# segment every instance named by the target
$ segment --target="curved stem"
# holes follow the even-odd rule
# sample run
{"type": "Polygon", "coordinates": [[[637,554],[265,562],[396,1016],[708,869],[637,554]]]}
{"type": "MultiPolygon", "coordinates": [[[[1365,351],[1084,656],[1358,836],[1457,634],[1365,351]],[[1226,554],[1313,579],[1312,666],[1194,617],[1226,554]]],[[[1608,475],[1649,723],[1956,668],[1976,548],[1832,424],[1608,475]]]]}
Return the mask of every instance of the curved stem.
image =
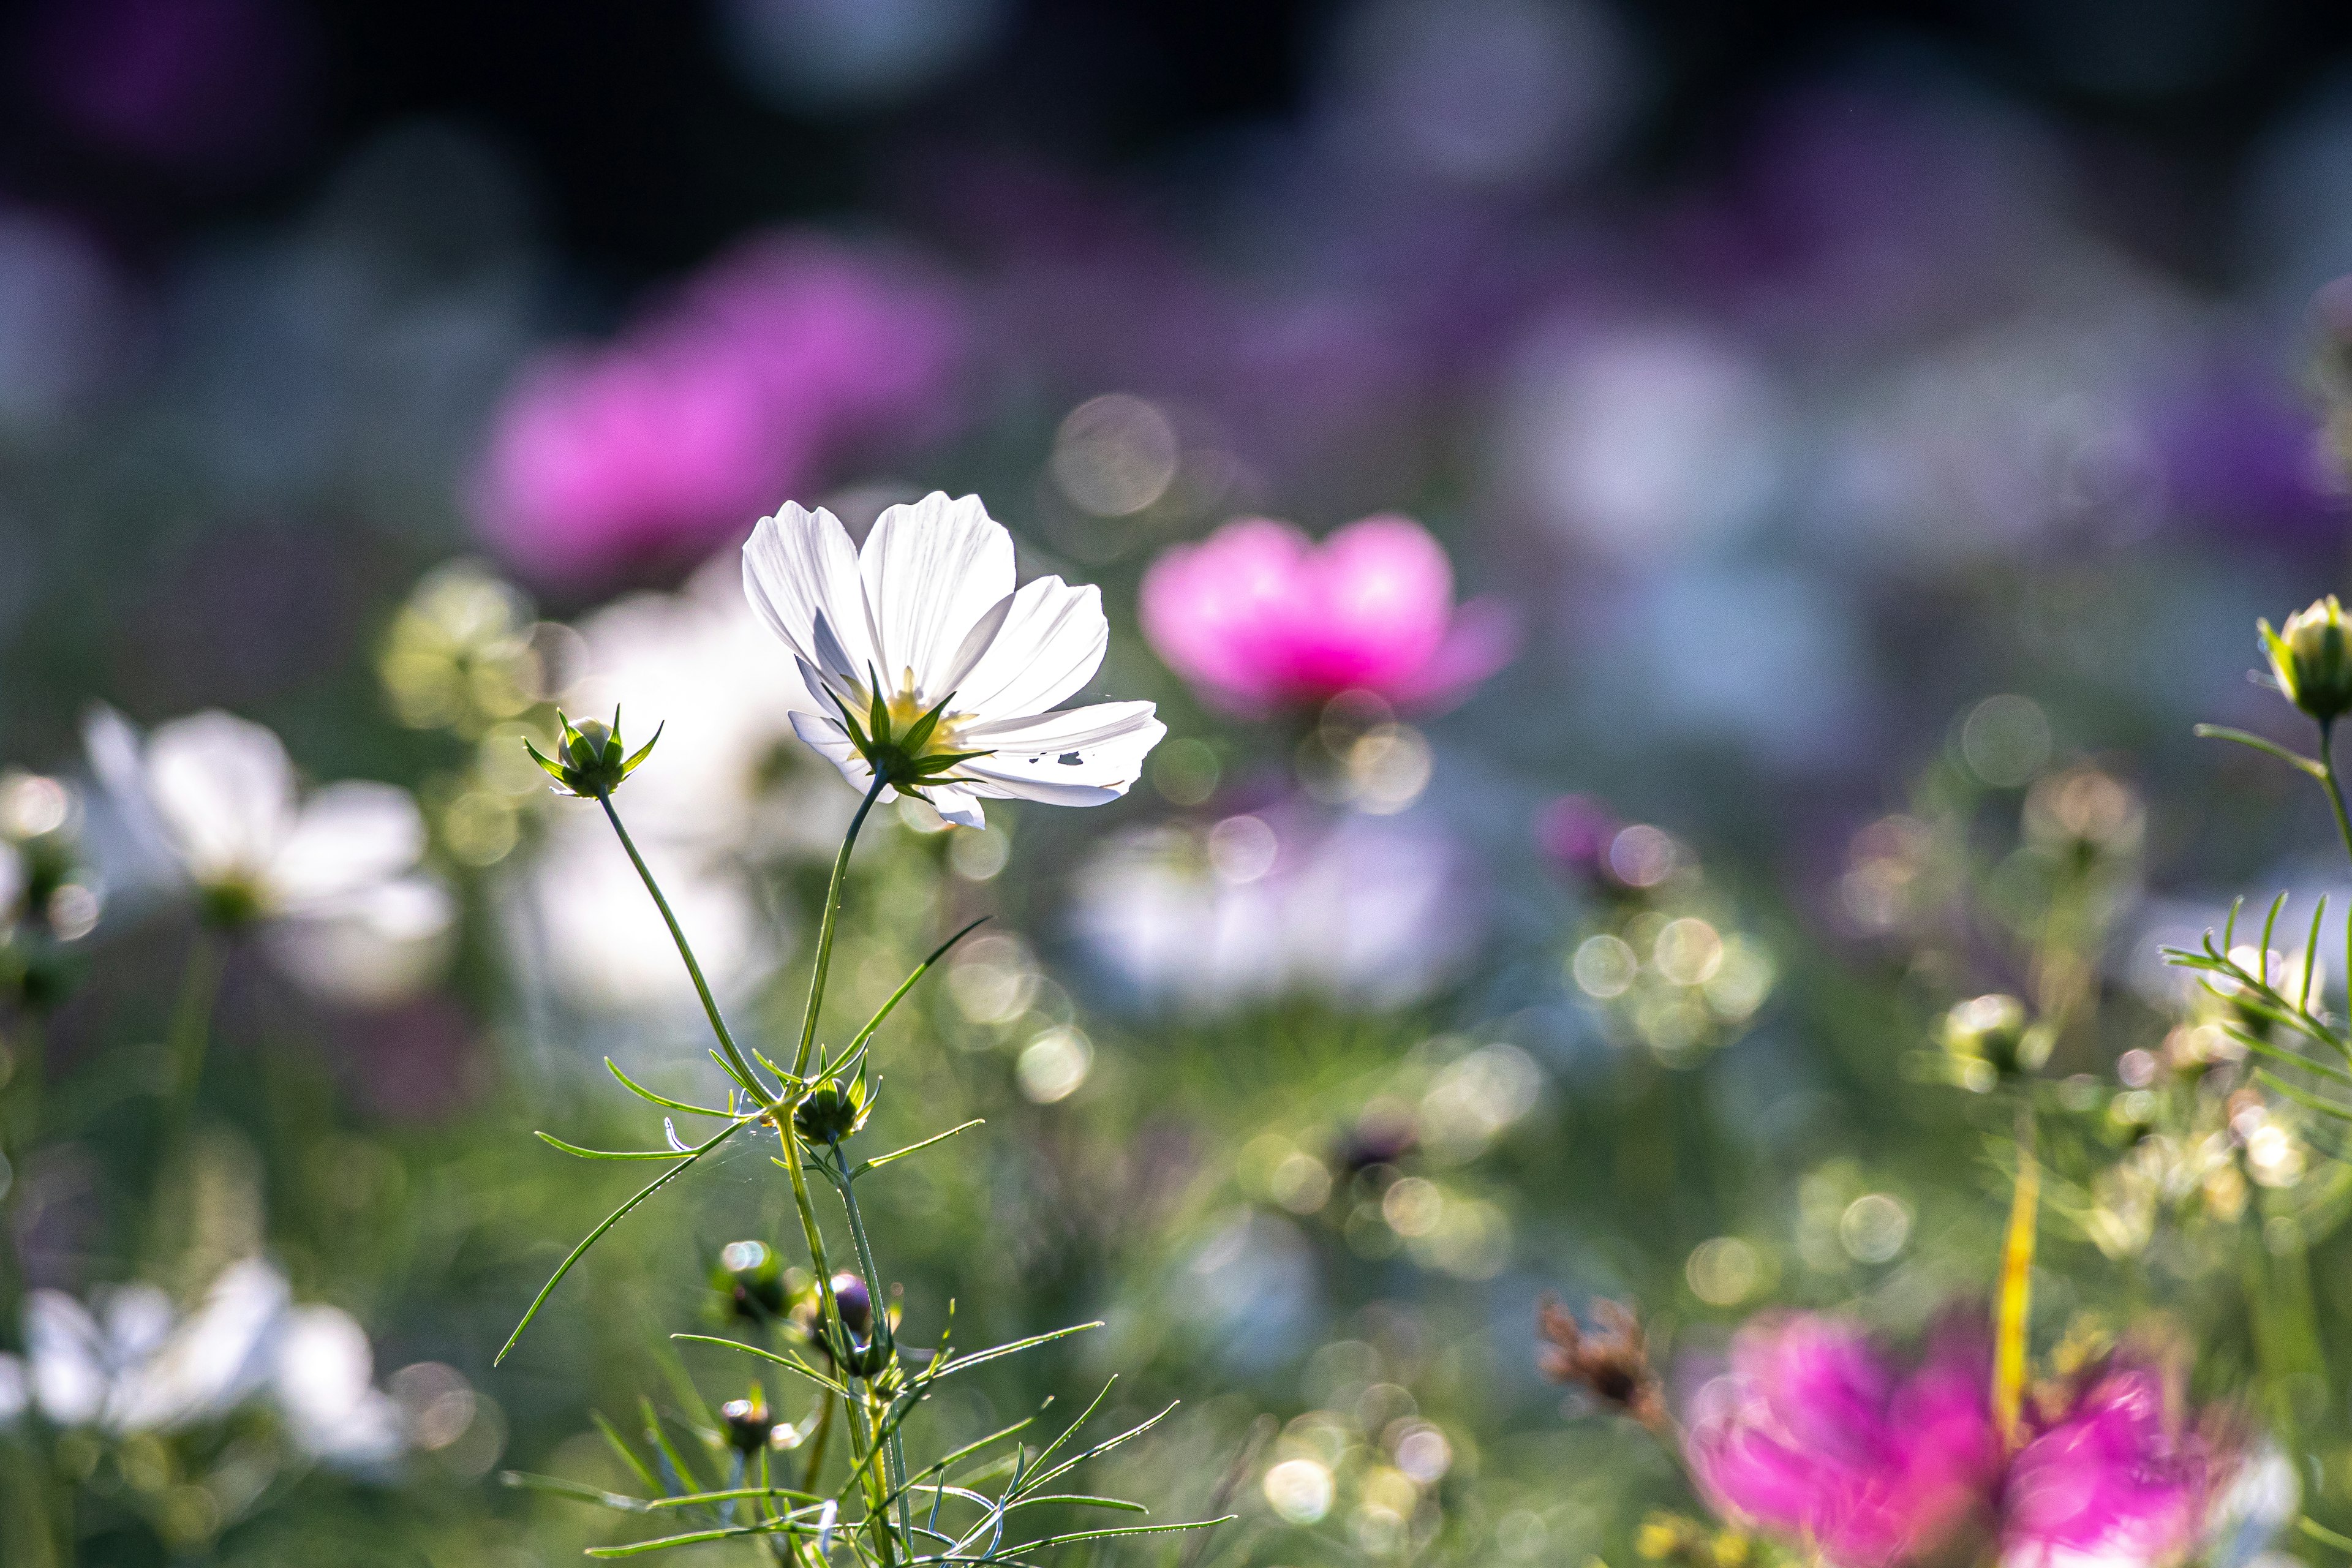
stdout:
{"type": "Polygon", "coordinates": [[[679,923],[607,795],[597,799],[663,918],[688,970],[712,1029],[730,1065],[745,1084],[757,1087],[761,1084],[734,1042],[710,989],[679,923]]]}
{"type": "Polygon", "coordinates": [[[827,976],[844,880],[851,852],[866,818],[883,789],[887,787],[887,780],[878,773],[851,821],[833,868],[823,911],[810,990],[793,1068],[795,1077],[805,1077],[827,976]]]}
{"type": "Polygon", "coordinates": [[[2346,797],[2335,762],[2332,746],[2332,721],[2321,721],[2320,725],[2320,742],[2321,781],[2329,798],[2340,839],[2346,849],[2348,858],[2352,858],[2352,813],[2347,813],[2346,797]]]}

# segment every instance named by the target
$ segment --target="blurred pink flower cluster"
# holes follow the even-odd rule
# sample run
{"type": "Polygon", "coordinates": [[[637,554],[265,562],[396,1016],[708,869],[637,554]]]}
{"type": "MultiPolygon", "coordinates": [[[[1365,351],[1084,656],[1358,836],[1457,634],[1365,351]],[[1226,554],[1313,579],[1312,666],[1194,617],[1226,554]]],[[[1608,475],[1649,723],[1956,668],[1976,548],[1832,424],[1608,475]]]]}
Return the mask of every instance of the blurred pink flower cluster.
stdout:
{"type": "Polygon", "coordinates": [[[609,346],[553,350],[523,370],[497,411],[472,501],[481,532],[512,564],[546,581],[596,581],[636,563],[688,561],[738,535],[782,496],[837,482],[851,458],[887,457],[939,437],[951,426],[969,332],[961,300],[947,284],[904,259],[803,236],[752,240],[722,257],[671,302],[609,346]]]}
{"type": "Polygon", "coordinates": [[[1205,699],[1231,710],[1252,715],[1287,706],[1313,706],[1348,690],[1368,691],[1399,710],[1425,711],[1451,706],[1507,662],[1516,648],[1516,626],[1507,608],[1488,599],[1455,605],[1452,569],[1444,549],[1421,525],[1402,516],[1382,514],[1348,524],[1318,544],[1290,524],[1255,517],[1231,521],[1201,543],[1170,549],[1152,564],[1141,584],[1141,626],[1157,653],[1205,699]]]}
{"type": "Polygon", "coordinates": [[[1925,1558],[1971,1529],[1995,1530],[2003,1568],[2063,1568],[2090,1562],[2154,1567],[2178,1560],[2196,1543],[2228,1460],[2210,1439],[2190,1428],[2157,1367],[2119,1352],[2050,1397],[2030,1400],[2014,1452],[2005,1452],[1989,1401],[1990,1353],[1980,1334],[1947,1326],[1916,1365],[1905,1368],[1853,1325],[1802,1313],[1751,1325],[1734,1341],[1729,1374],[1705,1393],[1685,1446],[1696,1479],[1712,1504],[1730,1518],[1811,1544],[1835,1568],[1887,1568],[1925,1558]]]}

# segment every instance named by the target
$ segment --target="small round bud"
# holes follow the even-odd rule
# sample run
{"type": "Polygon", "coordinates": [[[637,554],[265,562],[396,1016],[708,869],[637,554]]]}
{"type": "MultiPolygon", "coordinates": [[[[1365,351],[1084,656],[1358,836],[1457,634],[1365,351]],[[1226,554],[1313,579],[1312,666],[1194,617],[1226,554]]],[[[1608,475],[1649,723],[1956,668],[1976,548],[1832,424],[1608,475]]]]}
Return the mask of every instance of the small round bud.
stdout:
{"type": "Polygon", "coordinates": [[[871,1111],[871,1100],[862,1073],[846,1084],[829,1079],[815,1085],[794,1110],[794,1125],[803,1137],[818,1145],[832,1145],[843,1142],[862,1128],[871,1111]]]}
{"type": "Polygon", "coordinates": [[[831,1286],[843,1324],[853,1334],[863,1338],[868,1333],[872,1321],[872,1305],[870,1294],[864,1281],[856,1274],[845,1271],[832,1276],[831,1286]]]}
{"type": "Polygon", "coordinates": [[[719,1413],[730,1446],[746,1454],[757,1452],[769,1443],[772,1428],[769,1409],[757,1398],[731,1400],[722,1405],[719,1413]]]}
{"type": "Polygon", "coordinates": [[[1942,1045],[1953,1059],[1963,1083],[1980,1091],[2040,1068],[2051,1047],[2046,1032],[2032,1026],[2022,1003],[2013,996],[1994,993],[1958,1004],[1945,1016],[1941,1029],[1942,1045]]]}
{"type": "Polygon", "coordinates": [[[2326,723],[2352,709],[2352,646],[2348,646],[2341,605],[2333,595],[2288,617],[2283,628],[2273,633],[2266,621],[2259,625],[2273,674],[2282,691],[2303,711],[2326,723]]]}
{"type": "Polygon", "coordinates": [[[788,1310],[788,1294],[779,1260],[772,1248],[756,1240],[740,1240],[728,1245],[720,1250],[719,1266],[713,1276],[713,1285],[723,1295],[727,1314],[742,1321],[763,1324],[782,1317],[788,1310]]]}
{"type": "Polygon", "coordinates": [[[559,711],[560,732],[552,759],[541,753],[527,736],[523,743],[534,762],[556,782],[557,792],[598,800],[610,795],[650,753],[662,731],[633,755],[627,753],[619,731],[618,709],[611,726],[592,719],[574,723],[559,711]]]}

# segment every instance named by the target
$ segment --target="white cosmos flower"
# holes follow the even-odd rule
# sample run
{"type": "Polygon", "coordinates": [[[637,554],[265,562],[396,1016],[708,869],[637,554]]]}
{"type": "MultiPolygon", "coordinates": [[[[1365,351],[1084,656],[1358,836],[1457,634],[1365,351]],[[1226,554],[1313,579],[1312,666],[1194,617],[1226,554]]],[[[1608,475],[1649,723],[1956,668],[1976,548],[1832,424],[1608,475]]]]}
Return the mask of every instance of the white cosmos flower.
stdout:
{"type": "Polygon", "coordinates": [[[1025,799],[1065,805],[1097,805],[1126,793],[1165,730],[1145,700],[1052,711],[1093,679],[1108,644],[1098,589],[1045,576],[1017,589],[1013,540],[973,496],[952,500],[937,491],[920,501],[883,510],[861,552],[832,513],[790,503],[758,524],[744,548],[744,583],[752,605],[795,656],[806,690],[823,706],[793,713],[794,731],[863,791],[882,769],[885,802],[903,788],[926,799],[950,822],[982,826],[981,797],[1025,799]]]}
{"type": "Polygon", "coordinates": [[[294,1304],[285,1278],[268,1264],[250,1258],[227,1266],[192,1312],[180,1317],[163,1290],[147,1284],[103,1292],[96,1312],[60,1290],[35,1289],[25,1304],[26,1358],[0,1357],[0,1426],[30,1407],[58,1426],[96,1428],[116,1436],[184,1431],[215,1422],[250,1403],[266,1399],[277,1406],[298,1447],[315,1458],[350,1469],[377,1469],[406,1447],[396,1405],[372,1384],[373,1358],[366,1334],[355,1320],[336,1307],[294,1304]]]}
{"type": "Polygon", "coordinates": [[[163,724],[143,741],[120,714],[101,706],[86,721],[86,740],[92,768],[147,861],[194,889],[215,920],[265,922],[273,952],[294,978],[323,994],[351,1002],[380,1001],[414,990],[429,979],[443,955],[455,909],[446,887],[420,868],[427,836],[422,816],[406,791],[381,783],[344,782],[300,796],[291,760],[272,731],[214,710],[163,724]]]}

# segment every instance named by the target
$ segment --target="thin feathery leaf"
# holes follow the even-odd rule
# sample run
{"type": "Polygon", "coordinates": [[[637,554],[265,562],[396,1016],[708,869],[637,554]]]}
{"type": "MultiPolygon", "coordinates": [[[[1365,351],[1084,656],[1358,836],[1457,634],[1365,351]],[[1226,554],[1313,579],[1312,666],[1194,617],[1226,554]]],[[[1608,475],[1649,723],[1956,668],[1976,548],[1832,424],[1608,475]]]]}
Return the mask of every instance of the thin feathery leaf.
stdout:
{"type": "Polygon", "coordinates": [[[499,1475],[501,1484],[513,1488],[544,1492],[625,1512],[639,1513],[649,1511],[656,1504],[646,1500],[611,1492],[587,1484],[559,1478],[508,1469],[499,1475]]]}
{"type": "Polygon", "coordinates": [[[604,1061],[609,1071],[627,1089],[652,1103],[669,1109],[718,1119],[730,1118],[734,1113],[667,1098],[651,1091],[629,1078],[608,1056],[604,1061]]]}
{"type": "Polygon", "coordinates": [[[494,1366],[501,1363],[513,1349],[559,1283],[598,1240],[628,1214],[745,1126],[750,1125],[751,1118],[735,1120],[620,1205],[583,1238],[562,1261],[530,1305],[513,1331],[494,1360],[494,1366]]]}
{"type": "Polygon", "coordinates": [[[2307,1016],[2309,997],[2317,964],[2316,951],[2327,902],[2326,895],[2322,894],[2316,901],[2305,952],[2296,1009],[2307,1016]]]}
{"type": "Polygon", "coordinates": [[[652,1469],[628,1444],[615,1426],[600,1411],[592,1411],[592,1419],[614,1452],[640,1479],[648,1492],[662,1493],[665,1489],[652,1469]]]}
{"type": "Polygon", "coordinates": [[[680,1332],[669,1336],[675,1342],[708,1344],[736,1351],[781,1366],[825,1391],[845,1398],[849,1397],[848,1390],[841,1384],[826,1376],[806,1362],[740,1342],[716,1336],[680,1332]]]}
{"type": "Polygon", "coordinates": [[[2340,1121],[2352,1121],[2352,1105],[2331,1101],[2291,1083],[2266,1068],[2257,1068],[2253,1075],[2259,1082],[2287,1099],[2315,1111],[2340,1121]]]}
{"type": "Polygon", "coordinates": [[[965,937],[992,917],[983,915],[968,923],[938,946],[916,967],[851,1040],[844,1054],[844,1063],[870,1039],[888,1016],[925,973],[965,937]]]}
{"type": "Polygon", "coordinates": [[[593,1160],[667,1160],[692,1157],[692,1149],[675,1150],[616,1152],[595,1150],[571,1144],[544,1131],[535,1131],[533,1135],[559,1151],[581,1158],[593,1160]]]}
{"type": "Polygon", "coordinates": [[[1082,1332],[1104,1327],[1103,1321],[1096,1321],[1054,1331],[992,1347],[949,1361],[943,1350],[941,1359],[927,1371],[926,1381],[935,1381],[978,1365],[1082,1332]]]}
{"type": "Polygon", "coordinates": [[[1031,1489],[1049,1484],[1083,1465],[1149,1432],[1178,1407],[1178,1402],[1172,1402],[1170,1405],[1145,1420],[1066,1460],[1050,1470],[1040,1471],[1032,1476],[1028,1485],[1031,1489]]]}
{"type": "Polygon", "coordinates": [[[2284,762],[2315,777],[2324,777],[2326,770],[2322,763],[2260,736],[2227,726],[2200,723],[2191,731],[2198,738],[2221,739],[2246,746],[2284,762]]]}
{"type": "Polygon", "coordinates": [[[976,1118],[914,1143],[864,1161],[850,1172],[848,1179],[854,1180],[882,1165],[894,1162],[954,1137],[961,1132],[984,1124],[984,1120],[976,1118]]]}
{"type": "Polygon", "coordinates": [[[2275,925],[2287,901],[2287,894],[2283,891],[2274,897],[2264,921],[2260,952],[2256,961],[2262,971],[2262,976],[2266,984],[2275,925]]]}
{"type": "Polygon", "coordinates": [[[2231,1026],[2226,1032],[2246,1048],[2295,1068],[2331,1080],[2352,1086],[2352,1072],[2328,1064],[2317,1062],[2231,1026]]]}

